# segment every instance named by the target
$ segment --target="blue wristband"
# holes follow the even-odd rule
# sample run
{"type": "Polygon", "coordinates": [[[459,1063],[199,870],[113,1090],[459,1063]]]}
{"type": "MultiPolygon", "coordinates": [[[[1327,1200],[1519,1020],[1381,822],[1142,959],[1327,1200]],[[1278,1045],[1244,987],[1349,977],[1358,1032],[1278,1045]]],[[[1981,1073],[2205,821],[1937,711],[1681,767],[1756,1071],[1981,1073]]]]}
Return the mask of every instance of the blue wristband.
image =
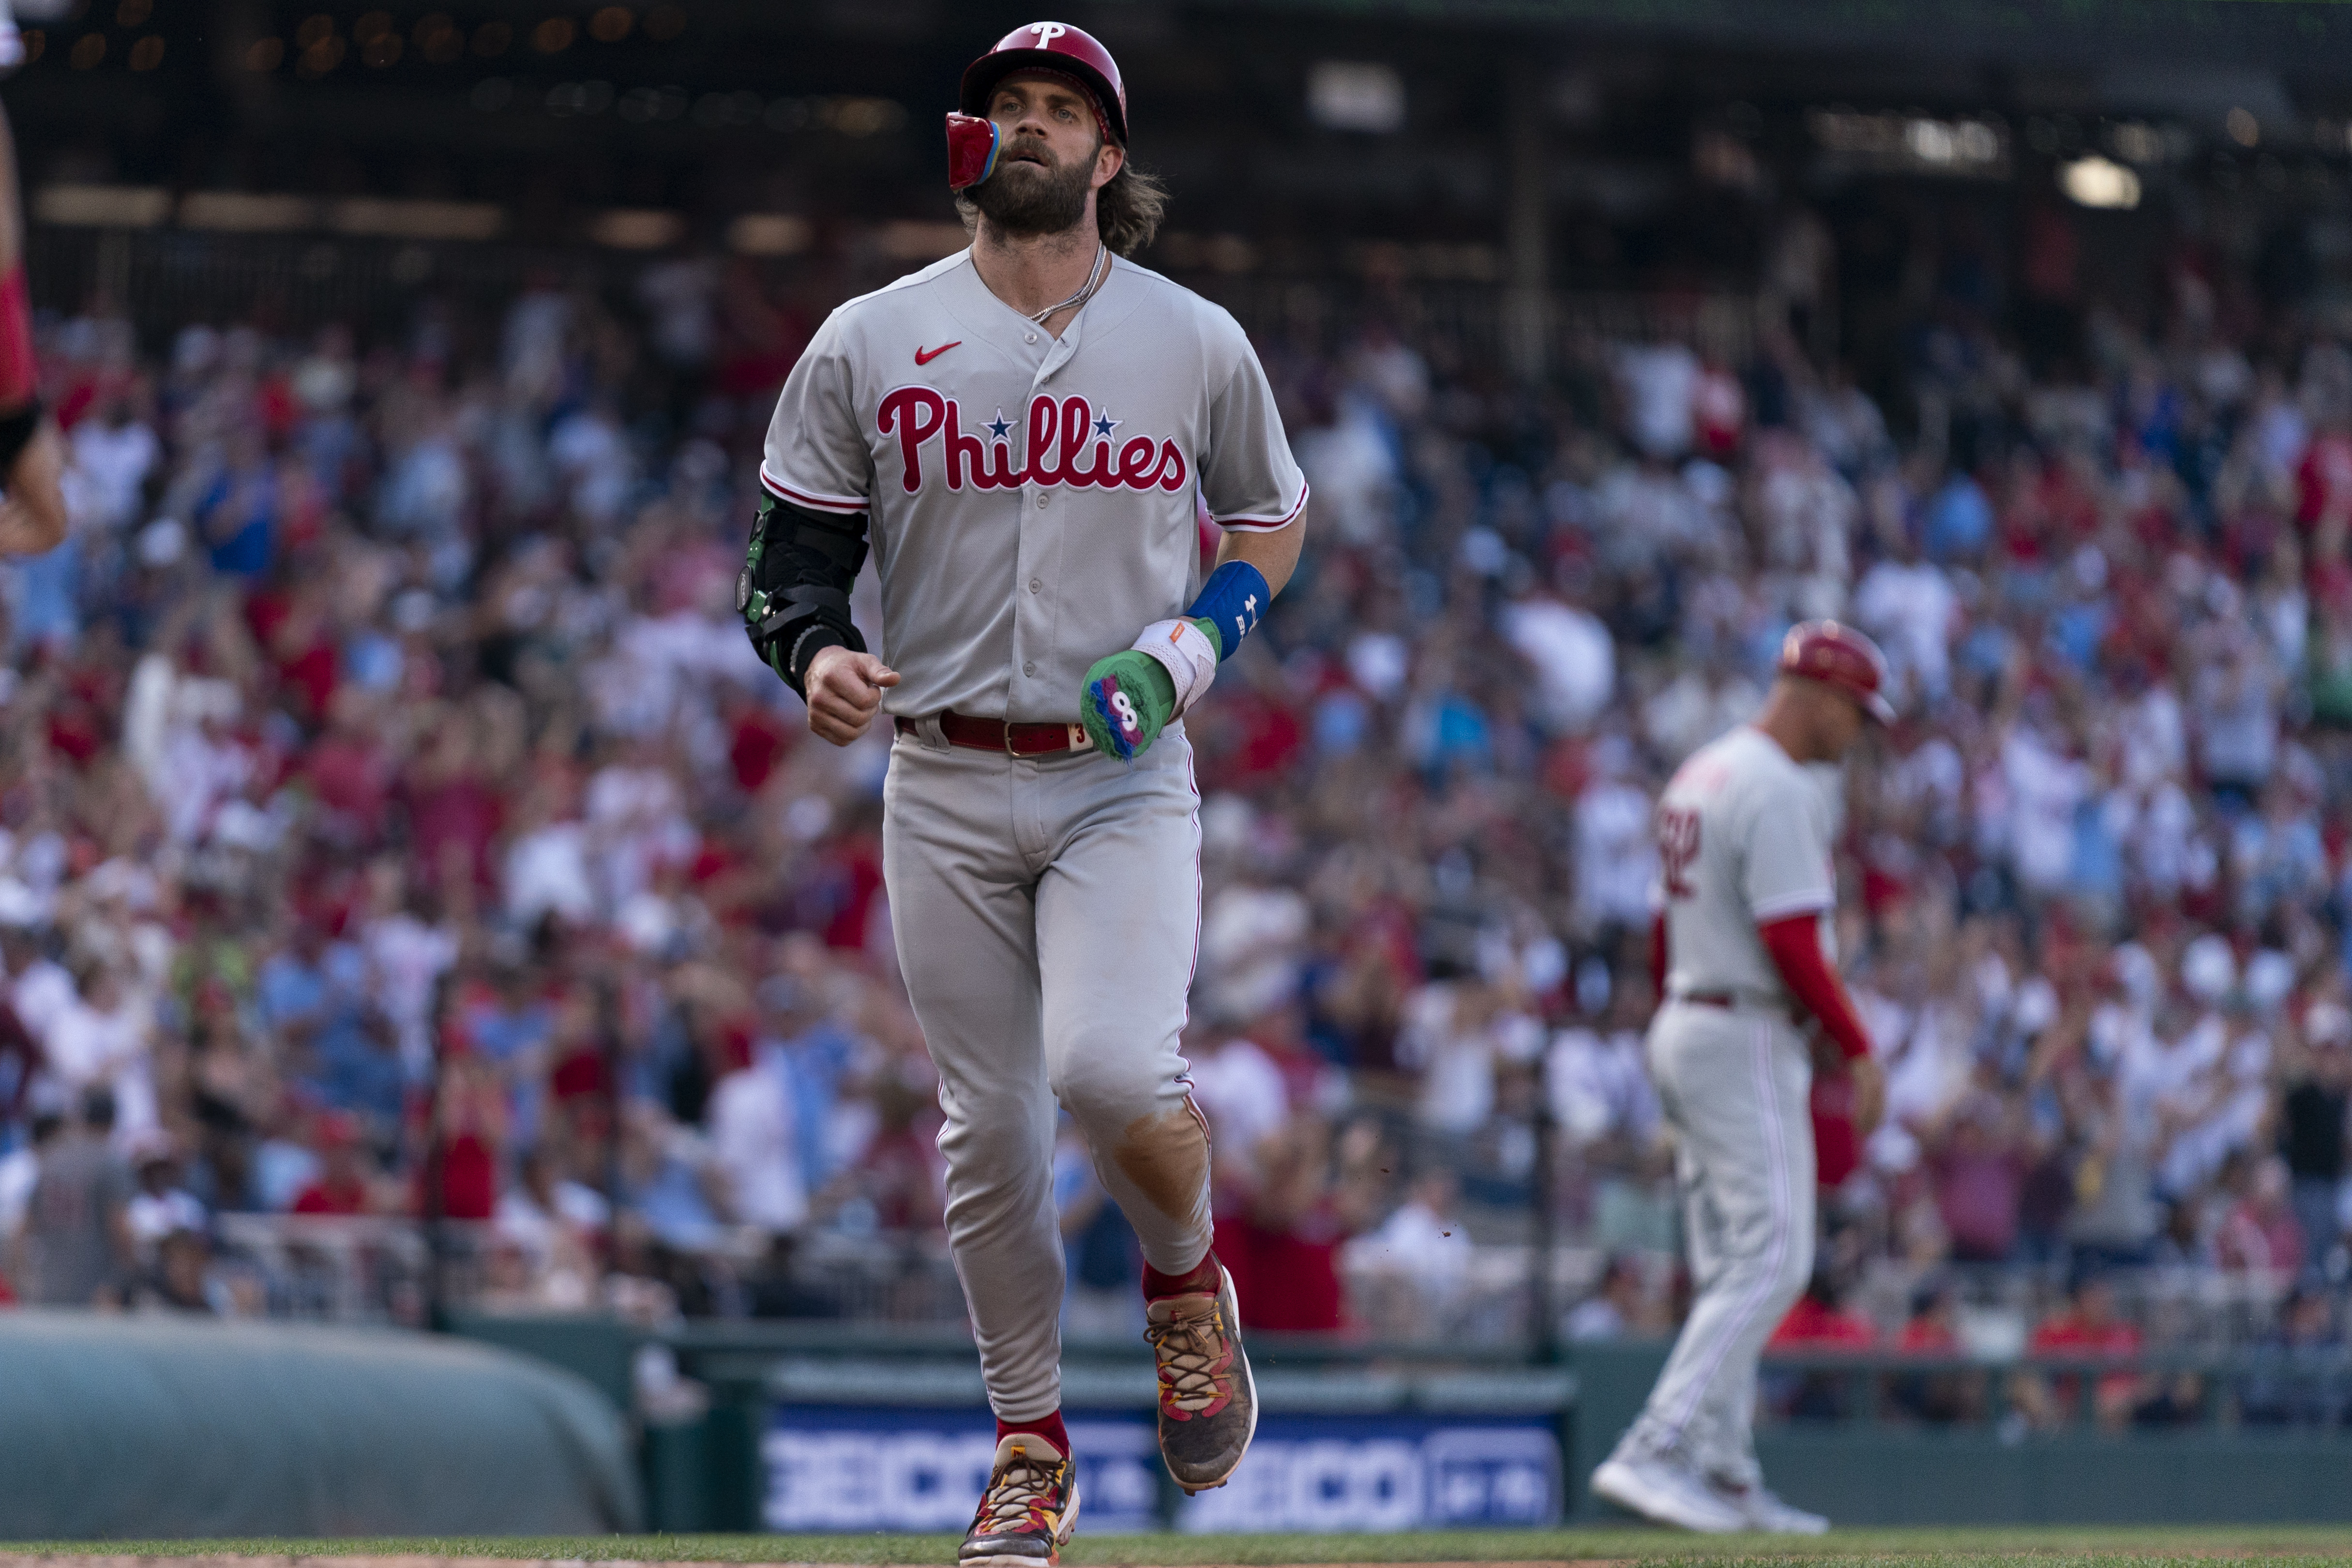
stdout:
{"type": "Polygon", "coordinates": [[[1198,597],[1185,614],[1186,618],[1206,618],[1216,627],[1221,663],[1234,654],[1248,633],[1255,628],[1273,596],[1266,580],[1255,565],[1236,559],[1219,566],[1210,576],[1198,597]]]}

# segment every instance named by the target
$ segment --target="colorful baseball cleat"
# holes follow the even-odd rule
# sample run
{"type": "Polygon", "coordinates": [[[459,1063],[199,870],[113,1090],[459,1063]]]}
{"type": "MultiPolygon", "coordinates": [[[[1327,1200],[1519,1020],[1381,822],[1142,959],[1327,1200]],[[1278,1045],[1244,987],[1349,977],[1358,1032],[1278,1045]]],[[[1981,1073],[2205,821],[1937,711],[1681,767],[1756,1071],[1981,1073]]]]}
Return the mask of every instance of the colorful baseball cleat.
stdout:
{"type": "Polygon", "coordinates": [[[1168,1471],[1188,1496],[1225,1485],[1245,1452],[1255,1432],[1257,1412],[1253,1376],[1239,1338],[1237,1300],[1231,1275],[1220,1266],[1218,1292],[1164,1297],[1148,1303],[1145,1336],[1155,1351],[1159,1383],[1158,1436],[1168,1471]]]}
{"type": "Polygon", "coordinates": [[[1013,1433],[999,1440],[990,1480],[959,1553],[959,1568],[1048,1568],[1058,1562],[1058,1549],[1068,1542],[1080,1510],[1075,1464],[1050,1441],[1033,1434],[1013,1433]]]}

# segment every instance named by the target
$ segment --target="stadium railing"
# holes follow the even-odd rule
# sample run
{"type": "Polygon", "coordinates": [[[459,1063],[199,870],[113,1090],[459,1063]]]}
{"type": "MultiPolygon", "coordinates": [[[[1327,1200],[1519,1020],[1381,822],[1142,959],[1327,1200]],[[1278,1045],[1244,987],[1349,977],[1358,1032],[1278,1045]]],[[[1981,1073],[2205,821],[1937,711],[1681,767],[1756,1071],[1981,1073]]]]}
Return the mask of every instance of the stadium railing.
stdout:
{"type": "Polygon", "coordinates": [[[214,1273],[238,1305],[273,1318],[353,1324],[427,1325],[435,1302],[478,1303],[491,1288],[490,1264],[499,1240],[493,1224],[442,1220],[436,1226],[398,1216],[346,1216],[225,1213],[214,1216],[214,1273]]]}

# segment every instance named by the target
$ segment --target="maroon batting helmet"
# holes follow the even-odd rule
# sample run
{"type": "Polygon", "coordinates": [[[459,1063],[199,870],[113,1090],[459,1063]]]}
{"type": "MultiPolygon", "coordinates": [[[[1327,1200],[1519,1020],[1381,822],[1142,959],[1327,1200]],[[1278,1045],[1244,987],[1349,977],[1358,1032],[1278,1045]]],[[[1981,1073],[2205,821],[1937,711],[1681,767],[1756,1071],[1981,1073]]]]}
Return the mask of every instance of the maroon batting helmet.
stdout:
{"type": "Polygon", "coordinates": [[[1794,626],[1784,637],[1777,668],[1780,673],[1816,680],[1835,688],[1854,701],[1869,717],[1882,724],[1893,724],[1896,713],[1884,691],[1890,680],[1885,658],[1876,645],[1864,634],[1833,620],[1816,620],[1794,626]]]}
{"type": "Polygon", "coordinates": [[[1129,142],[1126,100],[1119,69],[1108,49],[1089,34],[1073,26],[1049,20],[1013,29],[966,68],[961,79],[959,108],[964,115],[986,118],[991,93],[1001,79],[1020,70],[1042,70],[1074,79],[1094,98],[1106,138],[1123,147],[1129,142]]]}

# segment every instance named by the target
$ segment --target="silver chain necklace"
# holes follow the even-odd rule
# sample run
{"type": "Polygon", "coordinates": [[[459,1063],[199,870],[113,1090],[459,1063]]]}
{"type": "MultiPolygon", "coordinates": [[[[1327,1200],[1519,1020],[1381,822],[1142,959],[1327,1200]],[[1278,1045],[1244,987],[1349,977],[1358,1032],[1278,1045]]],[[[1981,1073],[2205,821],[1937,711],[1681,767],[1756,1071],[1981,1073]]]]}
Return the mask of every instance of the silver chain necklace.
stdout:
{"type": "Polygon", "coordinates": [[[1029,319],[1041,325],[1052,315],[1066,309],[1082,306],[1098,289],[1108,271],[1108,247],[1098,241],[1097,254],[1086,282],[1075,294],[1063,301],[1030,315],[1029,319]]]}

